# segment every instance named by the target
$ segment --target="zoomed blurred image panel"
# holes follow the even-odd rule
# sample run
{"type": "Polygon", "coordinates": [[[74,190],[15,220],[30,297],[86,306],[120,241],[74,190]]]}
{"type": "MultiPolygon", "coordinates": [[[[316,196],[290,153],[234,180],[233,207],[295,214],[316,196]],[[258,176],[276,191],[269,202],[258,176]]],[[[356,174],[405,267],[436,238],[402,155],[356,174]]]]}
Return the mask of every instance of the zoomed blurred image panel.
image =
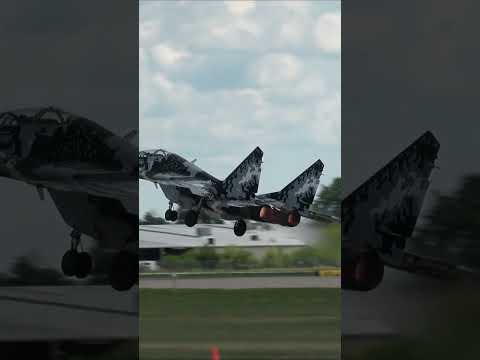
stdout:
{"type": "Polygon", "coordinates": [[[477,6],[468,1],[452,4],[446,1],[425,1],[408,7],[398,4],[379,5],[373,2],[343,4],[342,51],[346,54],[342,61],[342,170],[345,180],[342,207],[342,357],[346,359],[423,359],[476,358],[480,352],[474,338],[478,298],[479,253],[477,244],[478,220],[479,163],[476,158],[479,126],[475,118],[477,110],[477,50],[471,46],[476,19],[473,15],[477,6]]]}
{"type": "Polygon", "coordinates": [[[138,6],[105,1],[99,4],[55,1],[40,4],[29,2],[16,3],[2,2],[0,16],[2,65],[0,71],[0,192],[2,200],[0,208],[2,247],[0,254],[0,350],[4,358],[72,359],[85,358],[138,358],[138,157],[138,6]]]}

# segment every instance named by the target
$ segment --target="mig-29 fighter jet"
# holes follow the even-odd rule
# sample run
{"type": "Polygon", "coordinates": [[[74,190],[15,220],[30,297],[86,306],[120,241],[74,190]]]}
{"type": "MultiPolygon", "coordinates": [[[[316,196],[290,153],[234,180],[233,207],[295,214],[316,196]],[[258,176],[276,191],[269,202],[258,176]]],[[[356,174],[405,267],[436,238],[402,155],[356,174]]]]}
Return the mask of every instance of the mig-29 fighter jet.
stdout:
{"type": "Polygon", "coordinates": [[[197,223],[199,211],[203,211],[210,216],[230,220],[236,220],[234,227],[234,233],[238,236],[242,236],[247,230],[245,219],[267,222],[287,226],[296,226],[300,221],[301,216],[312,217],[308,209],[313,200],[318,187],[324,163],[318,160],[282,190],[278,192],[255,196],[258,189],[263,152],[258,146],[224,181],[218,180],[179,155],[158,149],[154,150],[141,151],[139,155],[139,170],[141,179],[147,180],[159,185],[170,202],[169,208],[165,214],[166,220],[175,221],[178,215],[173,209],[173,203],[178,204],[184,208],[189,209],[185,216],[185,224],[191,227],[197,223]]]}
{"type": "Polygon", "coordinates": [[[70,248],[63,257],[61,266],[65,275],[83,278],[89,274],[93,266],[91,256],[86,252],[78,252],[82,233],[90,236],[96,240],[101,248],[115,250],[110,273],[110,280],[113,287],[118,290],[127,290],[138,280],[138,171],[137,146],[130,142],[131,133],[124,138],[118,136],[90,120],[53,107],[10,110],[0,114],[0,176],[27,183],[36,187],[42,200],[47,190],[65,222],[72,227],[70,248]]]}
{"type": "Polygon", "coordinates": [[[253,199],[258,189],[263,153],[258,146],[244,160],[225,180],[219,180],[198,167],[195,164],[174,153],[159,149],[155,150],[147,150],[139,152],[139,173],[141,179],[153,182],[156,186],[159,185],[169,201],[169,208],[165,214],[165,220],[170,221],[176,221],[178,216],[177,211],[173,210],[173,203],[177,204],[184,208],[189,209],[185,215],[185,224],[190,227],[194,226],[198,220],[199,212],[203,211],[212,216],[232,220],[236,219],[234,230],[237,235],[243,235],[246,230],[245,220],[232,217],[227,213],[223,213],[220,208],[227,205],[232,201],[243,201],[247,203],[253,199]]]}

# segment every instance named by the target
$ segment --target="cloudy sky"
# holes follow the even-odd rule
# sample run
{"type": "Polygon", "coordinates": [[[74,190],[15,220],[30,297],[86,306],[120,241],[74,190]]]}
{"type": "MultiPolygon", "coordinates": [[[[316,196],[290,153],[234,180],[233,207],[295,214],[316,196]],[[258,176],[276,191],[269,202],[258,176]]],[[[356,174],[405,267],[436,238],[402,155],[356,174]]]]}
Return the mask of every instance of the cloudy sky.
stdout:
{"type": "MultiPolygon", "coordinates": [[[[322,184],[328,184],[333,177],[340,176],[341,87],[341,30],[340,1],[290,2],[221,1],[207,2],[172,1],[168,2],[140,2],[139,57],[140,92],[139,96],[140,148],[163,148],[180,154],[188,159],[198,158],[197,165],[218,178],[225,178],[257,144],[264,150],[264,161],[259,192],[278,191],[319,157],[326,164],[322,184]]],[[[161,215],[166,208],[167,202],[162,193],[151,184],[140,181],[140,213],[154,208],[161,215]]]]}

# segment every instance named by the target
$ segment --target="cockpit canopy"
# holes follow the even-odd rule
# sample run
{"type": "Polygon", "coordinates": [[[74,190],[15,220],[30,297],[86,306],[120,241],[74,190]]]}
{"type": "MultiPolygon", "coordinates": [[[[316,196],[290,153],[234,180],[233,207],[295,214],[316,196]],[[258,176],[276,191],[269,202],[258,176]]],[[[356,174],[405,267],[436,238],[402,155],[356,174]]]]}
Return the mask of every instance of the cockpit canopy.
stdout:
{"type": "Polygon", "coordinates": [[[145,157],[149,155],[154,155],[165,156],[169,153],[167,151],[160,149],[155,149],[151,150],[143,150],[139,152],[139,156],[141,157],[145,157]]]}
{"type": "Polygon", "coordinates": [[[167,151],[160,149],[156,149],[152,150],[144,150],[139,152],[139,165],[141,169],[150,170],[154,162],[158,162],[162,160],[167,157],[168,153],[167,151]]]}
{"type": "Polygon", "coordinates": [[[60,124],[66,123],[70,118],[75,117],[73,114],[69,113],[58,108],[52,107],[36,107],[34,108],[25,108],[8,111],[0,113],[0,127],[11,127],[18,126],[20,122],[25,119],[42,122],[40,121],[53,122],[60,124]]]}

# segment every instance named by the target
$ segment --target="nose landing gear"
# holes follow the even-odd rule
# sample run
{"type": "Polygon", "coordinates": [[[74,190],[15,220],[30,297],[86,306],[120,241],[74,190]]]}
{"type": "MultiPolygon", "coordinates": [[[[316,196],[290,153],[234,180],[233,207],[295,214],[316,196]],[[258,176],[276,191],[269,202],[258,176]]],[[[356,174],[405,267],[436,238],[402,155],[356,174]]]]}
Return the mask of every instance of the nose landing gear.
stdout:
{"type": "Polygon", "coordinates": [[[169,208],[166,210],[165,215],[165,220],[175,222],[178,218],[178,212],[174,210],[173,209],[173,204],[170,200],[169,204],[169,208]]]}
{"type": "Polygon", "coordinates": [[[80,279],[87,277],[91,272],[93,263],[90,255],[86,252],[82,251],[78,253],[78,247],[81,241],[81,235],[78,231],[74,229],[71,233],[71,249],[64,254],[62,258],[61,266],[63,273],[67,276],[74,276],[80,279]]]}

